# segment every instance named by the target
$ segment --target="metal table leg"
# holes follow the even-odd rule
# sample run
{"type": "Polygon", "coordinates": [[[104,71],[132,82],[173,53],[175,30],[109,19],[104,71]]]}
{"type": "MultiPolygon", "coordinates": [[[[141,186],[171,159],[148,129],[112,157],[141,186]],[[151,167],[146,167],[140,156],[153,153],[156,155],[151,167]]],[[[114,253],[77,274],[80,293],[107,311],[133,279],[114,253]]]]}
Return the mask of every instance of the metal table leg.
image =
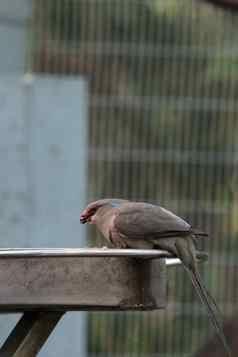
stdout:
{"type": "Polygon", "coordinates": [[[3,345],[0,350],[0,357],[35,357],[49,336],[64,313],[65,312],[25,312],[8,337],[3,345]]]}

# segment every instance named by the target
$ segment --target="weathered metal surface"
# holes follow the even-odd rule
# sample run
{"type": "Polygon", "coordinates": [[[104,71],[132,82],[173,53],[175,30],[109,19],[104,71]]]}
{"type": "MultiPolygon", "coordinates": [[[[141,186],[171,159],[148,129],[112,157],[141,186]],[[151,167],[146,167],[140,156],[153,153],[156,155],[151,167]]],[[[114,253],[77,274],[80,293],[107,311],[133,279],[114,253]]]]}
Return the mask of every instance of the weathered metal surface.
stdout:
{"type": "Polygon", "coordinates": [[[120,257],[28,257],[26,258],[0,258],[0,311],[4,311],[49,310],[56,310],[67,311],[71,310],[112,309],[135,309],[139,310],[163,308],[166,304],[166,268],[164,259],[151,260],[120,257]]]}
{"type": "Polygon", "coordinates": [[[0,249],[0,258],[11,258],[48,257],[123,257],[146,258],[171,258],[174,256],[167,251],[154,249],[113,249],[105,247],[103,248],[6,248],[0,249]]]}
{"type": "Polygon", "coordinates": [[[0,173],[0,247],[51,247],[60,246],[76,247],[85,245],[86,237],[86,229],[79,222],[79,212],[86,206],[87,168],[87,119],[88,97],[87,83],[81,78],[74,79],[31,76],[27,75],[21,78],[10,75],[1,77],[0,86],[0,158],[2,166],[0,173]]]}
{"type": "Polygon", "coordinates": [[[0,357],[35,357],[51,333],[62,316],[64,312],[47,312],[41,313],[33,312],[29,312],[24,314],[15,327],[12,331],[0,350],[0,357]]]}
{"type": "MultiPolygon", "coordinates": [[[[165,258],[166,264],[168,266],[181,264],[181,260],[170,253],[166,251],[157,249],[113,249],[105,247],[103,248],[6,248],[0,249],[0,258],[15,258],[38,257],[129,257],[149,259],[161,258],[165,258]]],[[[202,261],[207,260],[208,254],[204,252],[197,251],[197,260],[202,261]]]]}
{"type": "MultiPolygon", "coordinates": [[[[10,2],[0,1],[0,41],[1,45],[0,68],[0,75],[5,75],[8,73],[20,75],[24,73],[26,66],[27,49],[29,45],[28,41],[29,41],[28,33],[27,32],[32,11],[32,1],[26,0],[11,0],[10,2]],[[11,43],[11,46],[8,44],[11,43]]],[[[12,98],[12,104],[13,102],[15,98],[12,98]]]]}

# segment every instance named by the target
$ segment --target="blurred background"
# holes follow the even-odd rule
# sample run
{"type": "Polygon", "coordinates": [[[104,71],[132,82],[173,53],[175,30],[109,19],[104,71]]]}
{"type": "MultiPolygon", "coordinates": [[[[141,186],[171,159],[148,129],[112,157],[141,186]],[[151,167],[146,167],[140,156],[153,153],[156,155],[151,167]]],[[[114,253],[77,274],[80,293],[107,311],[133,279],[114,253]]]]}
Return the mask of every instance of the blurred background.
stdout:
{"type": "MultiPolygon", "coordinates": [[[[238,15],[198,0],[14,0],[0,4],[0,30],[1,48],[0,71],[0,132],[2,172],[0,176],[0,218],[1,246],[102,246],[104,243],[91,226],[87,233],[78,225],[79,214],[86,202],[103,197],[119,197],[158,203],[170,209],[197,227],[208,232],[211,238],[201,244],[209,253],[209,262],[201,267],[203,277],[210,291],[217,301],[226,319],[235,315],[237,298],[238,214],[237,198],[238,130],[237,122],[238,102],[238,15]]],[[[168,305],[166,310],[150,312],[91,313],[69,317],[68,325],[64,320],[57,332],[51,336],[48,349],[42,351],[41,356],[69,356],[112,357],[193,356],[213,334],[208,320],[195,295],[186,275],[181,268],[170,268],[168,278],[168,305]]],[[[5,320],[1,316],[0,327],[3,337],[14,318],[5,320]]]]}

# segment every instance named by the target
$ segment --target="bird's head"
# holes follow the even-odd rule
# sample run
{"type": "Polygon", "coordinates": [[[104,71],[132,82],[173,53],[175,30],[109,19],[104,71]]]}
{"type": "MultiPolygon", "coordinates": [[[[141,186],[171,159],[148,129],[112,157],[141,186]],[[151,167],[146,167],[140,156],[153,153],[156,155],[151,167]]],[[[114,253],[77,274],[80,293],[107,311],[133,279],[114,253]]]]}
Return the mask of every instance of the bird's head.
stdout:
{"type": "Polygon", "coordinates": [[[123,203],[127,202],[127,200],[119,199],[112,199],[108,198],[110,199],[103,199],[92,202],[84,209],[80,216],[80,221],[82,224],[89,223],[93,223],[93,219],[98,211],[100,209],[103,207],[116,208],[120,206],[123,203]]]}

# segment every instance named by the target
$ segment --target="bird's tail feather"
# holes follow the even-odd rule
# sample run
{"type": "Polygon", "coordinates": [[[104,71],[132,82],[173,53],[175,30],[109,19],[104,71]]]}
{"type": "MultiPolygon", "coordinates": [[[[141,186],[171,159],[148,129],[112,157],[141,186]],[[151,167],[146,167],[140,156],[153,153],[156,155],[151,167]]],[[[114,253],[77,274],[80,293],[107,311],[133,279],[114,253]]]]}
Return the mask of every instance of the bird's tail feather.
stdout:
{"type": "Polygon", "coordinates": [[[225,336],[223,331],[221,314],[217,305],[213,299],[203,283],[201,278],[197,267],[196,252],[196,247],[194,243],[194,235],[189,237],[179,237],[174,240],[160,241],[160,248],[165,249],[175,254],[180,258],[182,262],[184,267],[188,274],[199,298],[206,309],[209,319],[214,328],[217,333],[220,340],[224,348],[227,353],[227,356],[231,357],[231,350],[228,344],[225,336]]]}
{"type": "Polygon", "coordinates": [[[208,290],[203,282],[199,272],[197,269],[196,274],[197,276],[199,281],[206,293],[210,302],[214,309],[214,311],[218,319],[219,319],[221,328],[223,329],[223,323],[222,314],[220,309],[215,300],[208,290]]]}
{"type": "Polygon", "coordinates": [[[191,281],[194,286],[199,297],[204,306],[206,307],[209,319],[217,333],[226,351],[228,356],[231,357],[231,350],[228,344],[225,336],[223,331],[221,314],[219,309],[215,301],[206,288],[202,282],[198,271],[195,268],[194,270],[184,265],[185,269],[190,277],[191,281]]]}

